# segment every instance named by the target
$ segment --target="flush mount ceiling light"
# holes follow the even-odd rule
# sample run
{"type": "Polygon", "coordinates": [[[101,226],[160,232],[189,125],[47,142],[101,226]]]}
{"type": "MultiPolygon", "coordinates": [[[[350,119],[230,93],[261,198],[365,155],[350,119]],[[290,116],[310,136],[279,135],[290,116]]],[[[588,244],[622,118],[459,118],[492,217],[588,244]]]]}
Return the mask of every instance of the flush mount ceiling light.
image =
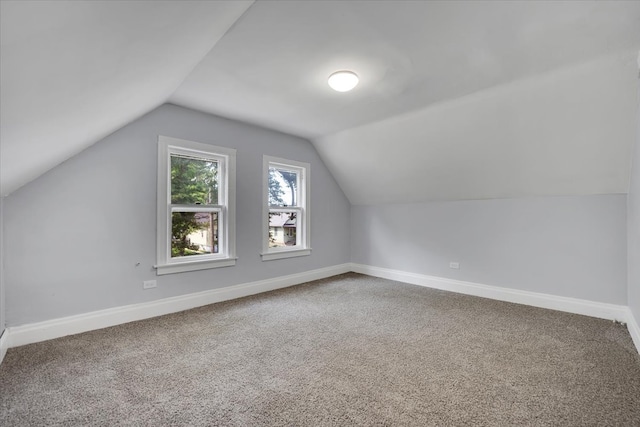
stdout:
{"type": "Polygon", "coordinates": [[[328,79],[328,83],[331,88],[339,92],[346,92],[351,90],[358,84],[359,80],[358,76],[354,72],[350,71],[342,70],[344,71],[337,71],[331,74],[328,79]]]}

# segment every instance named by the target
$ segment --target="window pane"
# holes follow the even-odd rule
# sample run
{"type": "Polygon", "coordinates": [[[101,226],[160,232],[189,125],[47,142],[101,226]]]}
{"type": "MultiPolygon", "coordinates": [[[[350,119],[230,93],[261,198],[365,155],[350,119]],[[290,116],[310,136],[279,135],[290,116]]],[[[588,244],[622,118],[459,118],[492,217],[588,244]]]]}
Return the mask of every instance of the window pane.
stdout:
{"type": "Polygon", "coordinates": [[[280,247],[285,247],[296,246],[297,226],[297,212],[288,212],[284,213],[269,213],[269,248],[280,247]]]}
{"type": "Polygon", "coordinates": [[[172,212],[172,223],[171,256],[172,258],[196,255],[217,254],[219,249],[218,232],[219,223],[218,218],[218,212],[172,212]]]}
{"type": "Polygon", "coordinates": [[[269,168],[269,204],[272,206],[297,206],[297,196],[299,181],[299,172],[271,166],[269,168]]]}
{"type": "Polygon", "coordinates": [[[218,204],[218,162],[210,160],[175,155],[171,155],[171,204],[218,204]]]}

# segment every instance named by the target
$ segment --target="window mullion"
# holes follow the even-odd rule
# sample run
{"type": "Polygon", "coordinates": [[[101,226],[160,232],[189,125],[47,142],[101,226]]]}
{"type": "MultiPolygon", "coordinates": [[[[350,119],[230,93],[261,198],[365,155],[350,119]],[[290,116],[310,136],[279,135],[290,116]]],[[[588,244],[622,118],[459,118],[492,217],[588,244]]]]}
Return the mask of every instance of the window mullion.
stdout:
{"type": "Polygon", "coordinates": [[[224,207],[223,205],[196,205],[176,204],[172,204],[168,206],[170,206],[171,212],[205,212],[222,211],[224,207]]]}

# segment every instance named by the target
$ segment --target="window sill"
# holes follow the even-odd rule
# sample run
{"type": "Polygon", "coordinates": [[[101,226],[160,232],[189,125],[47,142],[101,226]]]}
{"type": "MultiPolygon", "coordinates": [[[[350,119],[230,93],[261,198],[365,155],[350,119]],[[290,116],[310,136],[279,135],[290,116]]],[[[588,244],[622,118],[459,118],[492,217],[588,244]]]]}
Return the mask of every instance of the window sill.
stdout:
{"type": "Polygon", "coordinates": [[[169,264],[157,265],[155,266],[157,275],[162,275],[185,272],[233,266],[236,264],[237,258],[224,258],[222,259],[195,261],[169,264]]]}
{"type": "Polygon", "coordinates": [[[262,261],[267,261],[279,259],[289,258],[303,256],[307,256],[311,254],[311,247],[306,249],[296,249],[292,250],[276,251],[264,253],[261,253],[262,261]]]}

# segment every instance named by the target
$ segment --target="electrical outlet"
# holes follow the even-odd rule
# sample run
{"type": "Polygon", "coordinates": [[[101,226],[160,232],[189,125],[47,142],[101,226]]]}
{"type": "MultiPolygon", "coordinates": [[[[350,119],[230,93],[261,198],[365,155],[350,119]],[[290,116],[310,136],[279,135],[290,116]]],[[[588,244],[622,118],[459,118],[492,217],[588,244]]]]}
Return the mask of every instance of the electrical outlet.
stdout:
{"type": "Polygon", "coordinates": [[[460,268],[459,263],[460,262],[450,262],[449,266],[450,266],[451,269],[458,269],[460,268]]]}
{"type": "Polygon", "coordinates": [[[155,288],[157,287],[157,283],[156,280],[151,280],[147,281],[143,281],[143,289],[148,289],[155,288]]]}

